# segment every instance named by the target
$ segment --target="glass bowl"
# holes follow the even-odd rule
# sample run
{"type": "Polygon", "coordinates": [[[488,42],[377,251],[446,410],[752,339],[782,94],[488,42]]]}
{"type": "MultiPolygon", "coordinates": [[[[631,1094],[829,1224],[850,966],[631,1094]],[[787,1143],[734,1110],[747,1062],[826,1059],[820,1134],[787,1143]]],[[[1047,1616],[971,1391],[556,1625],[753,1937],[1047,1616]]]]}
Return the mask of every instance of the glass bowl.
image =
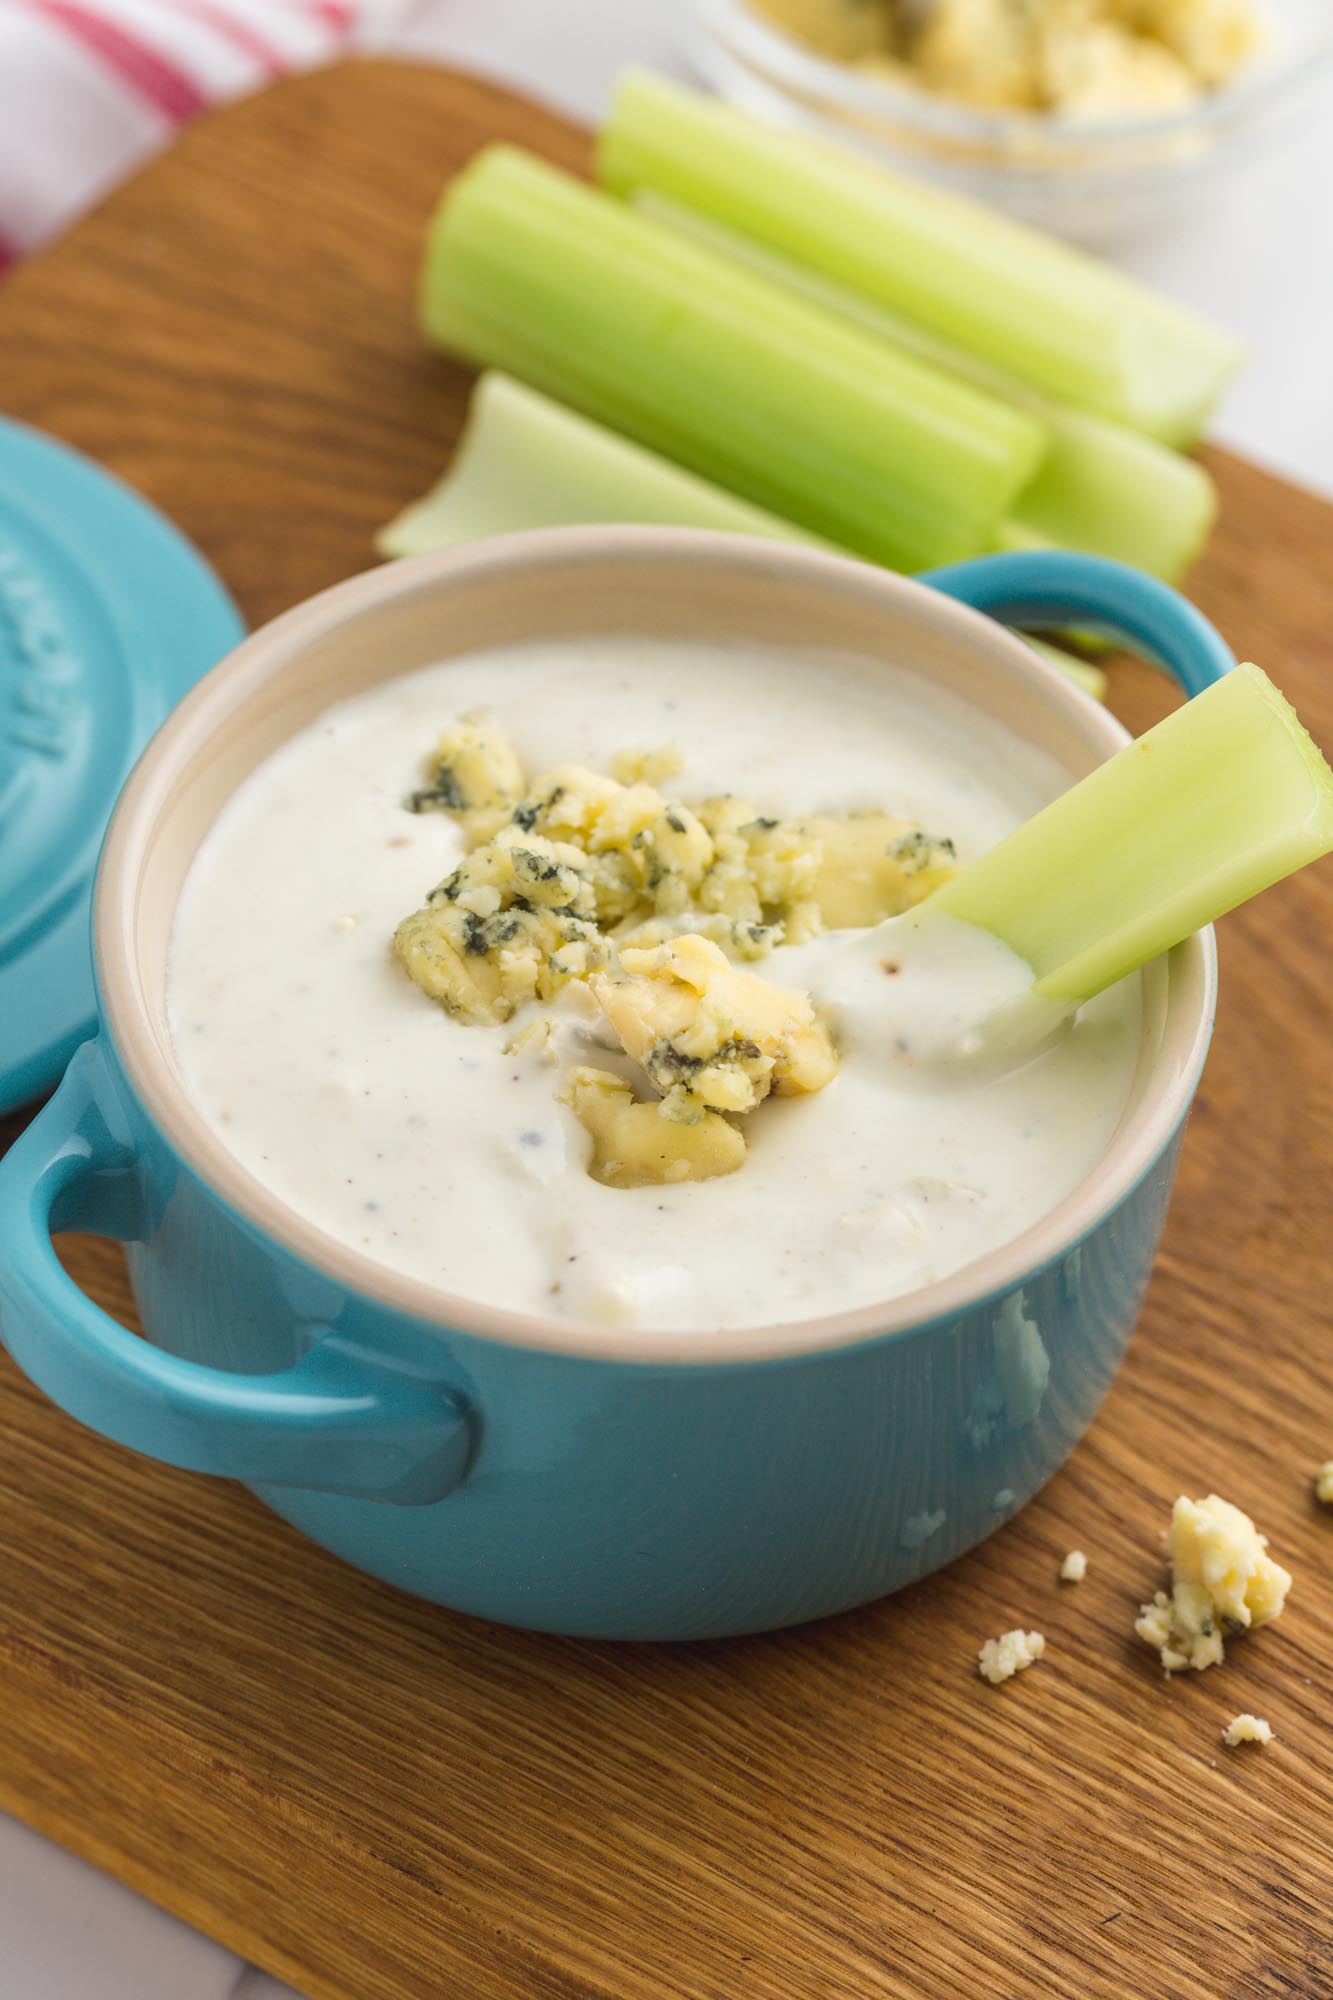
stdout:
{"type": "Polygon", "coordinates": [[[1233,83],[1179,111],[1140,117],[1070,122],[1031,112],[987,111],[861,73],[823,57],[779,29],[745,0],[689,0],[691,52],[700,70],[721,93],[760,115],[833,138],[1074,240],[1104,246],[1177,225],[1213,203],[1224,179],[1290,140],[1316,115],[1333,78],[1333,7],[1328,0],[1267,0],[1275,31],[1271,50],[1233,83]]]}

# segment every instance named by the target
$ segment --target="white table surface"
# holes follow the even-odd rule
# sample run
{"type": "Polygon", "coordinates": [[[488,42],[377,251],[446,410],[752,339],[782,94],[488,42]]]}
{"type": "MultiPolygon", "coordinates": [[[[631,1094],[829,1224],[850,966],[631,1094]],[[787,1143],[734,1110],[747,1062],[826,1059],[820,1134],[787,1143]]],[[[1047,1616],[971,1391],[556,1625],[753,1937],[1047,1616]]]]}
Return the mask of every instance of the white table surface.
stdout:
{"type": "MultiPolygon", "coordinates": [[[[1232,188],[1216,214],[1190,231],[1139,246],[1123,258],[1128,266],[1239,332],[1252,345],[1253,359],[1216,428],[1229,443],[1296,479],[1333,494],[1333,273],[1325,192],[1333,186],[1333,110],[1319,130],[1232,188]]],[[[0,2000],[293,2000],[288,1990],[0,1814],[0,2000]]],[[[588,118],[596,115],[618,70],[631,61],[685,74],[680,52],[680,0],[424,0],[392,34],[396,50],[468,66],[516,84],[588,118]]],[[[428,2000],[467,2000],[439,1993],[428,2000]]]]}

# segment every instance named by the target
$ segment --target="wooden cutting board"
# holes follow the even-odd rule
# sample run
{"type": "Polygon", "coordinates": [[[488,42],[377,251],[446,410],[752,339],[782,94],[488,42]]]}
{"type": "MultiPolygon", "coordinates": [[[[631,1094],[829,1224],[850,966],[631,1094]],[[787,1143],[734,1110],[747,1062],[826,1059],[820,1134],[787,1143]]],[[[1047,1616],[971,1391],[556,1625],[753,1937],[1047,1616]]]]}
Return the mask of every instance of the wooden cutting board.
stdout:
{"type": "MultiPolygon", "coordinates": [[[[1129,1362],[1091,1436],[1036,1503],[974,1555],[890,1602],[800,1632],[721,1645],[617,1648],[508,1633],[400,1597],[309,1547],[243,1492],[154,1466],[81,1432],[0,1360],[0,1804],[321,2000],[1068,2000],[1333,1996],[1333,1517],[1312,1503],[1311,1470],[1332,1453],[1333,1105],[1329,1056],[1333,865],[1288,885],[1225,926],[1222,1014],[1158,1274],[1129,1362]],[[1224,1669],[1167,1684],[1129,1632],[1137,1601],[1161,1579],[1158,1533],[1173,1495],[1218,1488],[1253,1511],[1297,1577],[1288,1613],[1274,1630],[1233,1646],[1224,1669]],[[975,1676],[979,1640],[1020,1621],[1048,1634],[1046,1662],[997,1692],[975,1676]],[[1268,1751],[1226,1752],[1218,1731],[1241,1708],[1270,1717],[1278,1738],[1268,1751]],[[1091,1558],[1084,1585],[1057,1585],[1059,1558],[1076,1545],[1091,1558]]],[[[106,462],[164,507],[212,558],[254,622],[371,562],[371,530],[437,475],[458,433],[469,380],[418,343],[411,306],[422,227],[443,182],[482,141],[503,134],[581,168],[587,138],[547,113],[459,75],[362,62],[278,88],[211,120],[0,291],[0,400],[106,462]]],[[[1333,509],[1235,459],[1212,453],[1225,517],[1194,589],[1241,652],[1259,658],[1333,743],[1333,509]]],[[[71,1239],[69,1261],[96,1296],[132,1320],[118,1250],[71,1239]]],[[[1129,665],[1116,671],[1114,706],[1138,728],[1168,700],[1156,678],[1129,665]]]]}

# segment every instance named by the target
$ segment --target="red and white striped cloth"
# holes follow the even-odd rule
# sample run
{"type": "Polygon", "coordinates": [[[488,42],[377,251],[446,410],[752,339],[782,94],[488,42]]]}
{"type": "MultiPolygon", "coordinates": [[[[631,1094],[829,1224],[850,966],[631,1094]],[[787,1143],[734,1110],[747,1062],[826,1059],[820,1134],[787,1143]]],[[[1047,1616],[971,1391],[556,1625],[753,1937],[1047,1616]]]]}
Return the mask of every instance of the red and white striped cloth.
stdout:
{"type": "Polygon", "coordinates": [[[317,66],[356,42],[379,38],[389,19],[407,11],[401,0],[0,0],[0,268],[55,232],[200,111],[269,82],[286,71],[317,66]]]}

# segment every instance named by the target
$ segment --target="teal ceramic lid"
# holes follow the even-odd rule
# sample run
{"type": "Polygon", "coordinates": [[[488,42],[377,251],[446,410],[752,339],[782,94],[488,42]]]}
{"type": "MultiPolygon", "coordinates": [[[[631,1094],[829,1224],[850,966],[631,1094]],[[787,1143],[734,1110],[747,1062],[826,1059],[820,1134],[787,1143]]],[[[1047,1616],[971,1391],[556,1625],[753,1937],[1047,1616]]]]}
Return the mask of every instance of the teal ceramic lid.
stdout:
{"type": "Polygon", "coordinates": [[[122,484],[74,452],[22,426],[0,419],[0,1114],[53,1087],[72,1051],[96,1025],[89,924],[92,879],[101,839],[120,786],[143,745],[179,697],[243,635],[234,604],[199,555],[165,519],[122,484]]]}

